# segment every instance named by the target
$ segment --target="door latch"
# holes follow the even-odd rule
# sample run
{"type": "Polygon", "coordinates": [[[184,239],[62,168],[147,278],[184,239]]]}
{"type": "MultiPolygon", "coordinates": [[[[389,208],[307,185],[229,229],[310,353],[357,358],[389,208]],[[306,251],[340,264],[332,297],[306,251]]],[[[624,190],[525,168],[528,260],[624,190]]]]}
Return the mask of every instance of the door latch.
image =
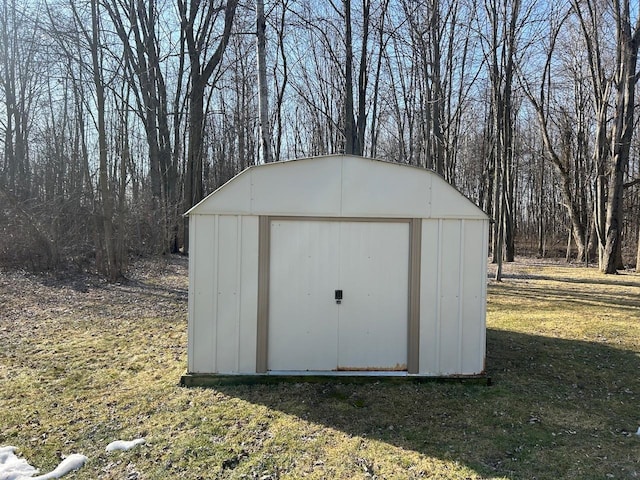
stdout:
{"type": "Polygon", "coordinates": [[[343,298],[343,291],[341,290],[335,290],[335,294],[334,297],[336,301],[337,304],[340,304],[343,298]]]}

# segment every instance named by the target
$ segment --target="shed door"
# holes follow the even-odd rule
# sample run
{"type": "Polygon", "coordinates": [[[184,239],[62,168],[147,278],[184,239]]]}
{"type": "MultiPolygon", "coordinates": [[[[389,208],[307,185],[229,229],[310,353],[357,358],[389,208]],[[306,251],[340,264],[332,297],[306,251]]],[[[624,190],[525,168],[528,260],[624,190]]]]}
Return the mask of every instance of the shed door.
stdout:
{"type": "Polygon", "coordinates": [[[399,222],[313,221],[275,220],[271,222],[271,245],[269,297],[268,346],[268,370],[406,370],[407,357],[409,238],[409,223],[399,222]],[[337,289],[342,292],[342,301],[338,304],[335,297],[337,289]]]}

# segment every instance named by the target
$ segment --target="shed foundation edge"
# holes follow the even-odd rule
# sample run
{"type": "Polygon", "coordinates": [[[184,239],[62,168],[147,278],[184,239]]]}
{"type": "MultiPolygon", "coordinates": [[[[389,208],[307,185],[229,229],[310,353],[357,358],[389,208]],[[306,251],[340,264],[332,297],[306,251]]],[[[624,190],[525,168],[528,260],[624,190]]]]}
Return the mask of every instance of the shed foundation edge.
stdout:
{"type": "Polygon", "coordinates": [[[465,383],[492,386],[492,379],[485,373],[473,375],[461,375],[439,376],[412,374],[398,375],[385,375],[386,371],[378,375],[369,371],[367,375],[342,374],[338,375],[330,373],[310,373],[303,372],[299,374],[294,373],[280,374],[194,374],[186,373],[181,376],[179,384],[182,387],[211,387],[226,385],[274,384],[283,383],[351,383],[362,384],[379,382],[390,383],[404,383],[408,382],[419,383],[435,382],[440,383],[465,383]]]}

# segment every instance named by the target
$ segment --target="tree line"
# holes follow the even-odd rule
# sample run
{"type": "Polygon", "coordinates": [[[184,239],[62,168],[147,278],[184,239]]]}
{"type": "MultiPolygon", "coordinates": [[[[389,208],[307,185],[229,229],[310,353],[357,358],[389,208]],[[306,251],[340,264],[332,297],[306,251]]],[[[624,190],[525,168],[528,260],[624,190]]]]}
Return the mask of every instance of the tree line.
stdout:
{"type": "Polygon", "coordinates": [[[6,0],[0,8],[0,200],[0,264],[42,269],[92,265],[112,281],[124,275],[130,255],[188,252],[188,226],[181,214],[249,165],[333,153],[356,154],[433,169],[492,216],[491,253],[500,277],[502,261],[512,261],[517,252],[542,256],[560,254],[579,262],[596,263],[605,274],[640,262],[640,148],[635,117],[640,16],[627,0],[220,0],[204,2],[196,0],[6,0]]]}

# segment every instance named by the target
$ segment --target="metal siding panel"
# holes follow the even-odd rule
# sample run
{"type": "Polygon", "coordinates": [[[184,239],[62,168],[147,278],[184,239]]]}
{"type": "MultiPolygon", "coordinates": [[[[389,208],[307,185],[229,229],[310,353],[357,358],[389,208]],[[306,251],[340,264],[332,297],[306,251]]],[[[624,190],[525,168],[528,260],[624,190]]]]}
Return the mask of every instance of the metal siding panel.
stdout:
{"type": "Polygon", "coordinates": [[[486,369],[486,320],[487,306],[486,308],[487,300],[487,279],[486,277],[487,273],[489,230],[489,219],[485,219],[483,222],[483,232],[482,236],[483,242],[482,255],[483,261],[482,274],[484,281],[481,283],[482,287],[482,296],[481,325],[482,323],[481,337],[478,342],[480,351],[482,351],[483,363],[483,369],[486,369]]]}
{"type": "Polygon", "coordinates": [[[337,352],[337,305],[331,301],[338,281],[338,258],[336,247],[339,232],[338,223],[313,221],[276,221],[271,221],[271,241],[268,343],[268,370],[332,370],[336,368],[337,352]]]}
{"type": "Polygon", "coordinates": [[[483,283],[486,284],[486,252],[482,251],[485,243],[482,237],[484,230],[482,220],[466,220],[464,231],[463,260],[465,274],[463,280],[463,289],[464,295],[462,317],[463,321],[462,344],[462,374],[474,374],[479,373],[483,370],[484,358],[484,352],[479,341],[483,337],[484,323],[483,319],[485,307],[483,300],[483,283]]]}
{"type": "Polygon", "coordinates": [[[339,216],[341,199],[341,157],[330,157],[325,159],[318,159],[307,161],[295,161],[271,164],[250,170],[252,174],[252,213],[256,215],[306,215],[339,216]]]}
{"type": "Polygon", "coordinates": [[[339,306],[338,349],[338,368],[350,370],[407,370],[408,307],[409,227],[409,223],[357,222],[340,222],[340,284],[334,287],[343,290],[344,298],[339,306]]]}
{"type": "Polygon", "coordinates": [[[439,279],[440,221],[423,219],[422,226],[421,269],[420,292],[420,327],[419,374],[436,374],[439,370],[439,345],[440,297],[438,291],[439,279]]]}
{"type": "Polygon", "coordinates": [[[230,215],[249,214],[251,207],[251,178],[253,170],[249,169],[240,173],[207,197],[193,209],[193,212],[199,214],[225,214],[230,215]]]}
{"type": "Polygon", "coordinates": [[[257,316],[257,291],[258,269],[258,217],[252,216],[245,216],[241,218],[242,232],[241,250],[242,254],[241,268],[240,315],[239,356],[239,372],[244,373],[255,373],[256,369],[257,316]]]}
{"type": "Polygon", "coordinates": [[[193,247],[190,251],[197,263],[193,276],[193,335],[190,339],[193,346],[193,366],[192,373],[216,373],[216,367],[214,351],[212,347],[215,343],[216,336],[215,317],[215,310],[214,279],[217,266],[214,254],[215,222],[216,216],[201,216],[195,215],[195,235],[193,247]]]}
{"type": "Polygon", "coordinates": [[[238,235],[238,216],[219,216],[217,239],[217,289],[215,293],[217,300],[216,316],[217,320],[216,353],[217,371],[221,373],[233,373],[237,371],[238,344],[239,332],[239,311],[238,298],[239,292],[238,288],[239,272],[238,265],[241,254],[238,235]]]}
{"type": "Polygon", "coordinates": [[[461,246],[461,220],[443,220],[442,224],[441,237],[441,260],[442,264],[441,273],[440,300],[440,368],[438,373],[447,374],[455,374],[460,372],[460,348],[459,344],[460,340],[461,313],[460,308],[460,294],[461,246]]]}
{"type": "MultiPolygon", "coordinates": [[[[195,324],[195,274],[197,265],[194,254],[188,257],[189,265],[188,273],[189,277],[188,290],[188,335],[187,358],[187,372],[194,372],[195,365],[194,352],[195,324]]],[[[189,217],[189,231],[191,234],[189,238],[189,251],[194,252],[196,248],[196,229],[198,216],[194,215],[189,217]]]]}
{"type": "Polygon", "coordinates": [[[342,209],[342,215],[346,217],[430,217],[430,193],[428,183],[430,172],[411,168],[404,168],[400,165],[359,158],[347,157],[343,160],[342,209]]]}
{"type": "Polygon", "coordinates": [[[487,215],[477,206],[443,179],[433,173],[432,177],[431,198],[431,214],[432,218],[463,219],[463,218],[476,219],[486,219],[487,215]]]}

